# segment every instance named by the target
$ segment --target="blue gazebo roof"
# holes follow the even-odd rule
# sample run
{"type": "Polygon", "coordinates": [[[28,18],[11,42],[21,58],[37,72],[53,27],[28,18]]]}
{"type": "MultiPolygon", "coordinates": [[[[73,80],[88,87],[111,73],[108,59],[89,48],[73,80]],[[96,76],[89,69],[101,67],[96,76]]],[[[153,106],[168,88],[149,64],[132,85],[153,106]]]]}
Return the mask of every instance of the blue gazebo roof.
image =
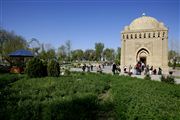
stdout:
{"type": "Polygon", "coordinates": [[[9,54],[10,57],[33,57],[34,55],[31,51],[22,49],[20,50],[16,50],[16,51],[9,54]]]}

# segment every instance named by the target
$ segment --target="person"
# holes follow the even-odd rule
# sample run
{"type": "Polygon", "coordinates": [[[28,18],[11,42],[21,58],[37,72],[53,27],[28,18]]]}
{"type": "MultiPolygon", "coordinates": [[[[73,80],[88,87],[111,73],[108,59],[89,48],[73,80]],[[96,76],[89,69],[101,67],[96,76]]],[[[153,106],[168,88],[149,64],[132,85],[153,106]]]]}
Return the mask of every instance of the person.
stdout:
{"type": "Polygon", "coordinates": [[[85,63],[82,67],[83,72],[84,72],[86,68],[86,64],[85,63]]]}
{"type": "Polygon", "coordinates": [[[153,71],[154,76],[155,75],[156,75],[157,72],[155,68],[153,71]]]}
{"type": "Polygon", "coordinates": [[[124,73],[127,73],[127,70],[126,72],[127,68],[125,65],[124,69],[124,73]]]}
{"type": "Polygon", "coordinates": [[[145,75],[148,75],[149,73],[149,65],[147,65],[144,70],[145,70],[145,75]]]}
{"type": "Polygon", "coordinates": [[[137,71],[136,66],[137,65],[135,65],[133,70],[133,74],[136,75],[137,73],[136,69],[137,71]]]}
{"type": "Polygon", "coordinates": [[[115,76],[115,74],[117,67],[116,69],[116,64],[114,62],[112,66],[112,71],[115,76]]]}
{"type": "Polygon", "coordinates": [[[131,76],[133,74],[132,67],[130,64],[129,68],[129,72],[127,73],[131,76]]]}
{"type": "Polygon", "coordinates": [[[93,71],[93,65],[91,63],[91,71],[93,71]]]}
{"type": "Polygon", "coordinates": [[[162,75],[162,70],[159,66],[158,75],[162,75]]]}
{"type": "Polygon", "coordinates": [[[153,70],[153,66],[151,66],[151,68],[149,70],[150,75],[152,75],[153,70]]]}
{"type": "Polygon", "coordinates": [[[118,66],[117,64],[116,69],[118,72],[119,74],[121,71],[120,65],[119,64],[118,66]]]}
{"type": "Polygon", "coordinates": [[[145,65],[142,61],[141,67],[143,73],[145,66],[145,65]]]}
{"type": "Polygon", "coordinates": [[[87,65],[87,72],[90,72],[90,65],[87,65]]]}

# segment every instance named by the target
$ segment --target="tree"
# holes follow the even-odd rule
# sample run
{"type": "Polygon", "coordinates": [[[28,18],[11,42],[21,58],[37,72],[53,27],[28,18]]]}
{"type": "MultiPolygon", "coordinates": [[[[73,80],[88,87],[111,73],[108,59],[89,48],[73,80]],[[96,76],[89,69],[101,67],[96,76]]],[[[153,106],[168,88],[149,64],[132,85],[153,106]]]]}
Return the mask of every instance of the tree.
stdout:
{"type": "Polygon", "coordinates": [[[48,57],[48,61],[52,59],[56,59],[56,54],[54,49],[49,49],[47,52],[48,57]]]}
{"type": "Polygon", "coordinates": [[[2,58],[10,62],[11,64],[10,58],[9,60],[8,54],[15,51],[19,49],[26,49],[27,47],[27,43],[25,39],[21,36],[17,35],[13,32],[9,32],[3,29],[0,29],[0,50],[1,58],[2,58]]]}
{"type": "Polygon", "coordinates": [[[42,51],[38,54],[39,58],[44,60],[47,61],[54,59],[56,59],[56,54],[54,49],[50,49],[46,52],[45,50],[42,51]]]}
{"type": "Polygon", "coordinates": [[[48,57],[48,55],[46,51],[44,50],[42,51],[38,54],[39,58],[47,61],[48,57]]]}
{"type": "Polygon", "coordinates": [[[58,52],[57,55],[58,53],[58,58],[61,62],[62,61],[66,60],[67,56],[66,50],[66,46],[62,45],[58,48],[58,52]]]}
{"type": "Polygon", "coordinates": [[[118,47],[116,52],[116,56],[115,60],[116,64],[120,64],[121,54],[121,49],[122,48],[118,47]]]}
{"type": "Polygon", "coordinates": [[[171,50],[168,52],[168,59],[169,61],[173,59],[174,57],[178,56],[178,53],[175,52],[177,51],[171,50]]]}
{"type": "Polygon", "coordinates": [[[71,52],[72,56],[72,60],[79,60],[79,61],[83,59],[83,54],[84,56],[83,52],[84,54],[83,50],[80,49],[76,49],[78,50],[75,50],[71,52]]]}
{"type": "Polygon", "coordinates": [[[87,49],[86,51],[85,49],[84,55],[84,59],[87,60],[91,61],[96,60],[96,55],[95,50],[91,49],[87,49]]]}
{"type": "Polygon", "coordinates": [[[35,38],[33,38],[29,41],[31,42],[28,42],[28,47],[32,49],[33,53],[37,55],[39,54],[39,50],[42,49],[43,49],[44,46],[40,44],[39,40],[35,38]]]}
{"type": "Polygon", "coordinates": [[[114,61],[115,57],[115,50],[114,49],[106,48],[103,52],[103,54],[104,58],[108,61],[114,61]]]}
{"type": "Polygon", "coordinates": [[[68,58],[69,62],[71,59],[71,41],[69,40],[66,41],[66,46],[68,58]]]}
{"type": "Polygon", "coordinates": [[[102,43],[95,43],[95,48],[96,58],[97,60],[101,60],[104,47],[104,44],[102,43]]]}

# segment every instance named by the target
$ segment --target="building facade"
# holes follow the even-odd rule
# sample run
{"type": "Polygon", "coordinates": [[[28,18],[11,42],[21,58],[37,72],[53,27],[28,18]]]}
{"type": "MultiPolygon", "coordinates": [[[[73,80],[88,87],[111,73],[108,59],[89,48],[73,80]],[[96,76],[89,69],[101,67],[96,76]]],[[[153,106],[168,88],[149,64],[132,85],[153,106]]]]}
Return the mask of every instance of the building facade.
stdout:
{"type": "Polygon", "coordinates": [[[154,18],[149,16],[142,15],[142,16],[132,21],[130,25],[129,26],[125,26],[123,31],[121,33],[121,67],[127,66],[135,66],[139,60],[140,61],[142,62],[146,65],[152,66],[155,68],[162,67],[160,68],[167,69],[168,67],[168,30],[166,26],[161,22],[154,18]]]}

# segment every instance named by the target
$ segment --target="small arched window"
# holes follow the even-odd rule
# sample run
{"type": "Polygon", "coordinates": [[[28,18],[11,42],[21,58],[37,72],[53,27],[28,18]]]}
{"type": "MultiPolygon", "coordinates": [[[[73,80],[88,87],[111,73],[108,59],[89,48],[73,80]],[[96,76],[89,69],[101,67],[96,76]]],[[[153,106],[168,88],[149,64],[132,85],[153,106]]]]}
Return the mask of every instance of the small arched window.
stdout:
{"type": "Polygon", "coordinates": [[[124,38],[124,33],[123,35],[123,40],[124,38]]]}
{"type": "Polygon", "coordinates": [[[160,32],[158,32],[158,37],[160,37],[160,32]]]}
{"type": "Polygon", "coordinates": [[[148,37],[151,38],[151,33],[149,33],[148,37]]]}
{"type": "Polygon", "coordinates": [[[144,38],[146,38],[146,33],[144,33],[144,38]]]}
{"type": "Polygon", "coordinates": [[[165,32],[163,32],[163,38],[165,36],[165,32]]]}
{"type": "Polygon", "coordinates": [[[135,38],[137,38],[137,34],[135,34],[135,38]]]}
{"type": "Polygon", "coordinates": [[[133,39],[133,35],[131,33],[131,39],[133,39]]]}
{"type": "Polygon", "coordinates": [[[128,40],[128,35],[126,37],[128,40]]]}
{"type": "Polygon", "coordinates": [[[141,38],[141,32],[139,35],[139,38],[141,38]]]}
{"type": "Polygon", "coordinates": [[[153,37],[155,37],[155,31],[153,34],[153,37]]]}

